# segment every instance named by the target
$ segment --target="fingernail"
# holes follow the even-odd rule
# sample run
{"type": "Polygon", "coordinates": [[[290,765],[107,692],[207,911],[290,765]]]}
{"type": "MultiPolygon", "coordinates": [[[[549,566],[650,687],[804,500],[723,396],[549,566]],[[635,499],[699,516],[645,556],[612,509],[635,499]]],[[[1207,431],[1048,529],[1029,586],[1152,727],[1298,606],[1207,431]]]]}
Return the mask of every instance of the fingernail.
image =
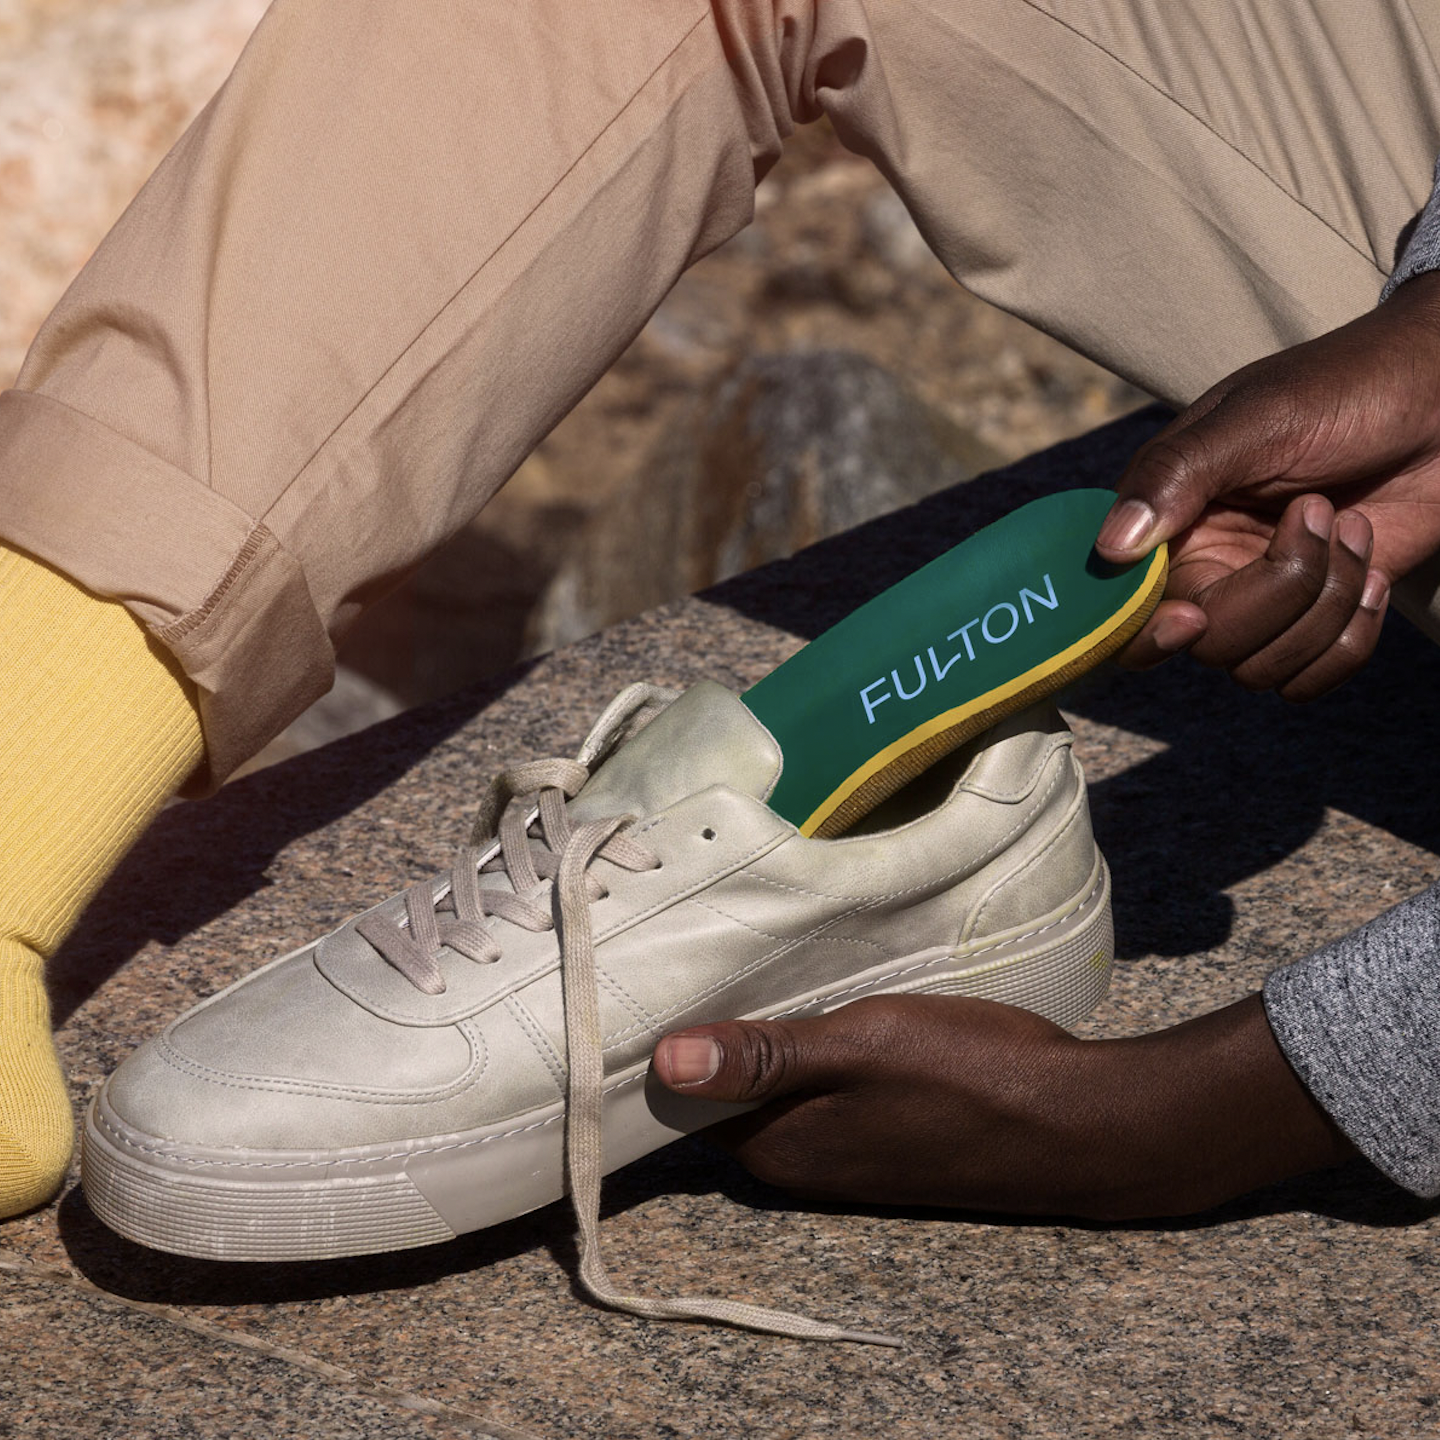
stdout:
{"type": "Polygon", "coordinates": [[[667,1058],[670,1083],[680,1085],[701,1083],[715,1077],[721,1062],[721,1049],[715,1041],[707,1037],[681,1037],[671,1037],[667,1044],[667,1058]]]}
{"type": "Polygon", "coordinates": [[[1196,627],[1174,616],[1162,615],[1157,621],[1152,636],[1153,642],[1159,650],[1176,653],[1190,644],[1199,637],[1196,627]]]}
{"type": "Polygon", "coordinates": [[[1381,572],[1373,570],[1368,573],[1360,603],[1362,608],[1372,612],[1378,612],[1384,604],[1388,596],[1390,588],[1389,581],[1381,572]]]}
{"type": "Polygon", "coordinates": [[[1103,524],[1096,541],[1116,550],[1129,550],[1140,548],[1145,538],[1154,526],[1156,518],[1153,510],[1145,502],[1132,498],[1123,501],[1113,508],[1103,524]]]}
{"type": "Polygon", "coordinates": [[[1315,496],[1306,501],[1302,509],[1302,515],[1305,526],[1310,533],[1321,539],[1329,540],[1333,512],[1327,502],[1315,496]]]}
{"type": "Polygon", "coordinates": [[[1363,517],[1353,512],[1347,511],[1339,516],[1336,523],[1335,531],[1342,545],[1360,560],[1365,561],[1369,556],[1371,530],[1363,517]]]}

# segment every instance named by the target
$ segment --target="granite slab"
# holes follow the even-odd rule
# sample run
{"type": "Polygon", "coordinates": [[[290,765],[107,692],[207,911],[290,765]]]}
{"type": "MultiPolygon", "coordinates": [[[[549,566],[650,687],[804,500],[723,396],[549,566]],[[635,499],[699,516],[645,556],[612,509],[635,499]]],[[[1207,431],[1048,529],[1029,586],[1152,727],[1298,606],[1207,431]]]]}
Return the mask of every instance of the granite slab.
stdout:
{"type": "MultiPolygon", "coordinates": [[[[741,1295],[901,1336],[903,1351],[813,1345],[690,1324],[655,1325],[598,1310],[578,1293],[570,1218],[561,1205],[441,1246],[389,1256],[290,1266],[215,1264],[168,1257],[119,1240],[92,1217],[73,1181],[57,1203],[0,1227],[0,1287],[10,1357],[0,1391],[28,1406],[27,1434],[251,1434],[516,1433],[539,1437],[763,1437],[1422,1436],[1440,1431],[1440,1216],[1362,1164],[1268,1190],[1184,1222],[1107,1226],[877,1209],[855,1213],[797,1208],[695,1138],[636,1163],[607,1182],[602,1235],[616,1274],[641,1287],[741,1295]],[[196,1381],[176,1357],[188,1353],[215,1413],[177,1417],[196,1381]]],[[[213,800],[168,811],[107,886],[54,966],[54,996],[78,1106],[130,1048],[195,1000],[446,860],[491,772],[522,757],[571,752],[610,693],[637,677],[681,685],[705,676],[742,688],[860,601],[1012,505],[1067,484],[1107,484],[1160,417],[1147,412],[689,599],[637,618],[508,675],[235,783],[213,800]]],[[[1186,662],[1141,677],[1099,673],[1066,698],[1090,781],[1096,827],[1115,873],[1119,962],[1113,991],[1084,1033],[1135,1034],[1226,1003],[1255,988],[1270,968],[1306,953],[1437,878],[1440,835],[1430,738],[1440,730],[1440,655],[1395,620],[1366,679],[1305,710],[1250,695],[1186,662]]]]}
{"type": "Polygon", "coordinates": [[[6,1363],[0,1371],[0,1436],[24,1440],[65,1435],[124,1440],[163,1435],[181,1440],[273,1440],[277,1436],[317,1437],[321,1440],[432,1440],[445,1436],[487,1434],[506,1440],[517,1432],[477,1425],[479,1417],[418,1397],[389,1391],[300,1353],[230,1335],[186,1314],[109,1297],[61,1272],[6,1264],[1,1258],[0,1324],[7,1339],[6,1363]]]}

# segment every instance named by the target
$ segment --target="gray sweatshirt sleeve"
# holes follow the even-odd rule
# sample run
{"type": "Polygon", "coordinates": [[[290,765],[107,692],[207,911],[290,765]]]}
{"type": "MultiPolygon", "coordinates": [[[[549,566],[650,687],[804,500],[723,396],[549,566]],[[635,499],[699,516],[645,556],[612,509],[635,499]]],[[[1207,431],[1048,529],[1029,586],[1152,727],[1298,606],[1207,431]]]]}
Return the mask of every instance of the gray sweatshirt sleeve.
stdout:
{"type": "MultiPolygon", "coordinates": [[[[1309,958],[1273,973],[1265,982],[1264,999],[1270,1025],[1291,1066],[1314,1097],[1364,1155],[1395,1182],[1426,1198],[1440,1195],[1440,885],[1404,903],[1309,958]]],[[[1432,193],[1381,296],[1382,304],[1399,285],[1418,274],[1440,269],[1440,163],[1437,159],[1432,193]]]]}
{"type": "Polygon", "coordinates": [[[1382,291],[1381,302],[1388,298],[1396,287],[1417,274],[1440,269],[1440,160],[1437,160],[1434,175],[1434,189],[1399,259],[1399,263],[1382,291]]]}
{"type": "Polygon", "coordinates": [[[1377,917],[1366,926],[1304,960],[1269,975],[1263,996],[1272,1031],[1297,1075],[1360,1151],[1391,1179],[1420,1196],[1440,1195],[1440,886],[1436,886],[1377,917]]]}

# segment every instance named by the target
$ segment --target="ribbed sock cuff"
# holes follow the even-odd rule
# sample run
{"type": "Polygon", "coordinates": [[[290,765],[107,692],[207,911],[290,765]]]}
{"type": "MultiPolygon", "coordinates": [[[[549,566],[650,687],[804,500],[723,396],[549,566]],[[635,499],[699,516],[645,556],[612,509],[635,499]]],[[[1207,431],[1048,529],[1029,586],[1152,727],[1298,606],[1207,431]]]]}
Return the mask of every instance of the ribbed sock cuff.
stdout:
{"type": "Polygon", "coordinates": [[[41,956],[52,954],[99,885],[201,757],[201,726],[186,683],[133,617],[118,604],[96,598],[52,569],[17,552],[0,549],[0,938],[15,937],[41,956]]]}

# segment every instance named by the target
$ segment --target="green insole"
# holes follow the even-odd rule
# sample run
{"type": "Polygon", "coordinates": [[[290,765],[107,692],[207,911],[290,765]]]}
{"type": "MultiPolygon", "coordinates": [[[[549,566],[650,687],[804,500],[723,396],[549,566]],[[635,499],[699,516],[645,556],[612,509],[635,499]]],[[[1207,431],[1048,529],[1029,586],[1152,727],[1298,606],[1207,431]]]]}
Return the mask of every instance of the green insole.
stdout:
{"type": "Polygon", "coordinates": [[[1132,567],[1112,566],[1095,555],[1093,541],[1116,496],[1109,490],[1066,491],[1031,502],[977,533],[857,609],[744,693],[743,702],[777,739],[785,763],[769,805],[808,836],[836,836],[935,761],[1007,715],[1060,688],[1122,647],[1142,626],[1163,593],[1167,563],[1165,546],[1132,567]]]}

